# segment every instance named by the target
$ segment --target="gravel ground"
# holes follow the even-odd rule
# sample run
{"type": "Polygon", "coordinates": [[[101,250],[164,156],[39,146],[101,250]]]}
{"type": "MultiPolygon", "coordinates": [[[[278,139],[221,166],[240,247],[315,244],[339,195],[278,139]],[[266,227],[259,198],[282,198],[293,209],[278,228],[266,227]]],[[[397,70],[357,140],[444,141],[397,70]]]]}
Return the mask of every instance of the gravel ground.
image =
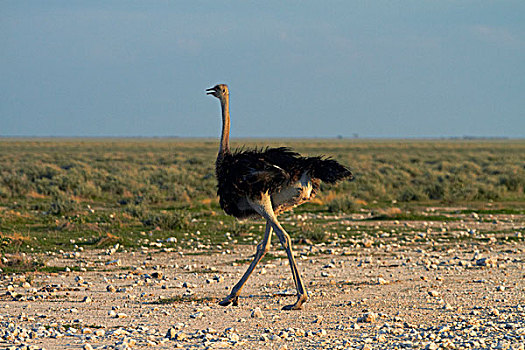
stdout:
{"type": "MultiPolygon", "coordinates": [[[[255,245],[229,245],[225,247],[203,247],[190,250],[168,249],[161,241],[130,253],[124,247],[102,250],[77,251],[33,256],[65,270],[58,273],[3,274],[0,283],[0,349],[169,349],[176,348],[201,349],[525,349],[525,288],[524,219],[518,216],[491,215],[489,221],[477,215],[467,216],[458,221],[428,222],[367,221],[358,223],[376,230],[375,236],[364,234],[354,240],[337,239],[329,244],[294,246],[299,267],[311,298],[301,311],[281,311],[281,307],[295,300],[290,270],[284,253],[275,239],[271,259],[261,262],[243,290],[237,307],[220,307],[216,302],[226,295],[249,265],[243,260],[255,254],[255,245]],[[479,234],[490,231],[507,233],[479,234]]],[[[354,217],[329,217],[326,221],[345,220],[352,226],[354,217]]]]}

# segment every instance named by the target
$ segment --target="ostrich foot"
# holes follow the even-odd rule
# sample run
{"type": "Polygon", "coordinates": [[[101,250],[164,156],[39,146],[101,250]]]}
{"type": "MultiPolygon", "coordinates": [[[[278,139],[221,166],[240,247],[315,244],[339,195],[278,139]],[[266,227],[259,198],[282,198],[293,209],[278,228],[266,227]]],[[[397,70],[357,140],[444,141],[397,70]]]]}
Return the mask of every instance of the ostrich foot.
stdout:
{"type": "Polygon", "coordinates": [[[219,305],[223,306],[227,306],[230,304],[232,304],[234,306],[238,306],[238,296],[232,296],[230,295],[218,303],[219,305]]]}
{"type": "Polygon", "coordinates": [[[297,299],[296,303],[289,305],[284,306],[282,309],[283,310],[298,310],[302,309],[302,305],[307,301],[308,297],[304,294],[300,295],[298,295],[298,299],[297,299]]]}

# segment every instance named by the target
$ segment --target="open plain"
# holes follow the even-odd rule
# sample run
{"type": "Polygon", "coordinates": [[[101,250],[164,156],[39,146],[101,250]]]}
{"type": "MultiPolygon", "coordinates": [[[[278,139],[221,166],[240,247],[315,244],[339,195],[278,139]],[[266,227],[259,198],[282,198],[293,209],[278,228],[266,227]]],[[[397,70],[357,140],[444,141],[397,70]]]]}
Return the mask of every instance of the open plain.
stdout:
{"type": "MultiPolygon", "coordinates": [[[[221,307],[216,303],[227,294],[246,269],[265,228],[262,220],[236,221],[223,214],[215,198],[214,161],[216,142],[208,140],[1,140],[0,147],[0,229],[2,255],[0,289],[0,347],[11,349],[230,349],[525,349],[525,141],[368,141],[350,140],[272,141],[272,146],[287,144],[307,155],[327,154],[350,166],[357,176],[354,182],[324,187],[316,200],[281,216],[281,221],[292,237],[296,258],[309,292],[309,300],[300,311],[281,311],[281,307],[296,299],[287,259],[275,236],[271,251],[260,263],[242,291],[238,306],[221,307]]],[[[262,142],[249,141],[249,145],[259,146],[262,142]]]]}

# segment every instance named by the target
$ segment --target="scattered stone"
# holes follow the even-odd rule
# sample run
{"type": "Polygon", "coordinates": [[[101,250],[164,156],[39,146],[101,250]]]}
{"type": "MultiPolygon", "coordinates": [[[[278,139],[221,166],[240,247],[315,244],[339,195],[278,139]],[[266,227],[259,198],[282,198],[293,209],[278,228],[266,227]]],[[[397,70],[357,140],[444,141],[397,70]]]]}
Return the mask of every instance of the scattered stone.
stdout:
{"type": "Polygon", "coordinates": [[[175,338],[177,331],[177,329],[173,328],[169,328],[165,336],[166,338],[173,339],[175,338]]]}
{"type": "Polygon", "coordinates": [[[494,316],[498,317],[500,315],[500,311],[498,309],[494,308],[493,308],[489,310],[489,313],[494,316]]]}
{"type": "Polygon", "coordinates": [[[442,308],[445,310],[449,310],[447,311],[453,310],[453,308],[451,304],[447,303],[445,303],[442,308]]]}
{"type": "Polygon", "coordinates": [[[477,259],[476,261],[476,265],[479,266],[493,267],[496,266],[497,263],[497,259],[489,257],[485,258],[477,259]]]}
{"type": "Polygon", "coordinates": [[[106,265],[110,265],[121,266],[121,260],[119,259],[116,259],[106,262],[106,265]]]}
{"type": "Polygon", "coordinates": [[[153,278],[157,279],[161,279],[163,277],[163,273],[159,271],[156,271],[152,273],[151,276],[153,278]]]}
{"type": "Polygon", "coordinates": [[[424,348],[427,350],[435,350],[439,348],[439,347],[436,343],[432,342],[431,342],[424,348]]]}
{"type": "Polygon", "coordinates": [[[190,318],[195,319],[199,319],[203,317],[204,315],[204,313],[202,312],[197,312],[195,313],[190,315],[190,318]]]}
{"type": "Polygon", "coordinates": [[[258,307],[256,307],[256,308],[252,310],[251,317],[254,318],[262,318],[264,317],[262,312],[260,308],[258,307]]]}
{"type": "Polygon", "coordinates": [[[377,320],[378,316],[378,314],[371,312],[367,313],[357,319],[357,322],[364,323],[373,323],[377,320]]]}
{"type": "Polygon", "coordinates": [[[379,277],[377,281],[377,284],[381,285],[390,284],[388,283],[390,282],[385,279],[381,277],[379,277]]]}
{"type": "Polygon", "coordinates": [[[428,294],[432,297],[438,297],[440,296],[440,292],[436,290],[432,290],[428,291],[428,294]]]}
{"type": "Polygon", "coordinates": [[[186,333],[182,331],[180,331],[175,334],[174,340],[178,340],[180,341],[186,339],[188,337],[186,333]]]}
{"type": "Polygon", "coordinates": [[[372,239],[364,239],[362,242],[364,247],[368,248],[372,247],[372,246],[374,242],[372,239]]]}

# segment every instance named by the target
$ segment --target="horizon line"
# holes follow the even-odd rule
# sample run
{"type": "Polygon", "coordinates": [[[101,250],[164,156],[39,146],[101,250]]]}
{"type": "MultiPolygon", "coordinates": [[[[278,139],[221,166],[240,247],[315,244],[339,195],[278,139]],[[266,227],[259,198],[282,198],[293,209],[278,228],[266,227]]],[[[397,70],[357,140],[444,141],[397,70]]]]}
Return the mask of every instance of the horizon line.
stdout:
{"type": "MultiPolygon", "coordinates": [[[[525,136],[512,137],[506,136],[474,136],[470,135],[456,136],[367,136],[355,136],[347,137],[339,135],[332,137],[307,136],[303,137],[295,136],[267,136],[260,136],[230,137],[230,140],[245,140],[249,139],[260,140],[281,140],[285,139],[298,140],[308,140],[312,139],[323,140],[525,140],[525,136]]],[[[0,135],[0,139],[89,139],[168,139],[191,140],[212,140],[219,139],[215,136],[179,136],[175,135],[163,136],[142,136],[138,135],[130,136],[117,136],[113,135],[95,136],[81,136],[77,135],[69,136],[57,136],[49,135],[45,136],[25,135],[0,135]]]]}

